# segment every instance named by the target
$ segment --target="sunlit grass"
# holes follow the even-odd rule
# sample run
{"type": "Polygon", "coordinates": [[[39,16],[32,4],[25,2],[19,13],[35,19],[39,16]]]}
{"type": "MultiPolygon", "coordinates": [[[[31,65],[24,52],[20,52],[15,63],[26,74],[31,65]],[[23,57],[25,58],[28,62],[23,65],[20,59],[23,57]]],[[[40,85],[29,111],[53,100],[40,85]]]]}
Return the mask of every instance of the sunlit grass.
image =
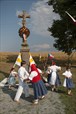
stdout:
{"type": "MultiPolygon", "coordinates": [[[[59,87],[60,94],[60,98],[63,104],[64,102],[65,106],[65,110],[66,114],[76,114],[76,68],[73,68],[72,66],[71,71],[73,75],[72,80],[73,78],[73,82],[75,86],[72,90],[72,96],[68,96],[67,93],[67,89],[63,87],[64,86],[59,87]]],[[[63,83],[64,77],[61,75],[61,80],[63,85],[63,83]]],[[[64,67],[62,70],[62,73],[65,69],[64,67]]]]}

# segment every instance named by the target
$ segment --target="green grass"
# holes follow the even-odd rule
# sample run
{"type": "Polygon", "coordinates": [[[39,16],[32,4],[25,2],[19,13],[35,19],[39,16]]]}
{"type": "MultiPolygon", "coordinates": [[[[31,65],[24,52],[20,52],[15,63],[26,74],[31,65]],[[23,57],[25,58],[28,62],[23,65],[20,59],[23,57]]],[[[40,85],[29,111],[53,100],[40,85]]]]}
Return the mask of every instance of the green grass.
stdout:
{"type": "MultiPolygon", "coordinates": [[[[68,96],[67,93],[67,89],[61,86],[62,87],[59,87],[60,92],[61,90],[60,94],[60,98],[62,102],[65,106],[65,110],[66,114],[76,114],[76,68],[72,68],[71,70],[73,75],[73,81],[75,85],[75,86],[72,90],[72,96],[68,96]]],[[[63,77],[62,78],[61,77],[62,83],[64,78],[63,77]]],[[[64,68],[63,69],[64,71],[64,68]]]]}
{"type": "MultiPolygon", "coordinates": [[[[65,106],[65,110],[66,114],[76,114],[76,89],[75,87],[72,91],[73,96],[72,94],[72,96],[68,96],[67,93],[67,92],[62,93],[60,94],[60,98],[62,102],[62,104],[63,102],[65,106]]],[[[61,89],[61,90],[65,91],[67,90],[62,87],[61,88],[61,89]]]]}

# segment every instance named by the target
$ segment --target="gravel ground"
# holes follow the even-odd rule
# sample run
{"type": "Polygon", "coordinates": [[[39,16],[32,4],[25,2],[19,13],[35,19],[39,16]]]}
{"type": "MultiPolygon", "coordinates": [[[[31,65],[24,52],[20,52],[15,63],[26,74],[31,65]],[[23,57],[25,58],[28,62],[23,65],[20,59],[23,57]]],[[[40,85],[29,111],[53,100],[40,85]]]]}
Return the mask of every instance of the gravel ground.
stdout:
{"type": "Polygon", "coordinates": [[[33,91],[31,85],[29,85],[30,87],[30,98],[25,98],[23,93],[20,99],[20,104],[17,103],[13,101],[15,95],[17,90],[18,89],[13,87],[12,90],[9,90],[8,87],[6,87],[0,88],[0,114],[65,114],[65,107],[61,102],[59,98],[60,97],[59,93],[54,92],[50,92],[52,91],[48,88],[48,92],[45,98],[46,99],[40,100],[39,99],[39,104],[36,105],[32,104],[33,96],[33,91]]]}

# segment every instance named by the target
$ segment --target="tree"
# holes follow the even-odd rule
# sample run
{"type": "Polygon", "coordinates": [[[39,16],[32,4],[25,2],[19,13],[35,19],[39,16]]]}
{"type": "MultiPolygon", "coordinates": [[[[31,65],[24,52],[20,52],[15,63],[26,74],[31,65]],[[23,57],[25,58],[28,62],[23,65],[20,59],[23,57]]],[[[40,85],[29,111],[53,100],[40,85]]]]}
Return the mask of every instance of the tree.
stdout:
{"type": "Polygon", "coordinates": [[[54,10],[53,10],[54,12],[59,14],[60,16],[60,20],[54,20],[52,26],[53,27],[48,28],[49,32],[53,33],[51,34],[55,39],[54,47],[61,51],[62,51],[68,54],[68,58],[70,56],[72,52],[76,50],[76,25],[74,25],[74,24],[71,20],[69,16],[64,12],[67,11],[75,18],[76,12],[76,0],[49,0],[48,3],[48,5],[52,5],[54,10]]]}

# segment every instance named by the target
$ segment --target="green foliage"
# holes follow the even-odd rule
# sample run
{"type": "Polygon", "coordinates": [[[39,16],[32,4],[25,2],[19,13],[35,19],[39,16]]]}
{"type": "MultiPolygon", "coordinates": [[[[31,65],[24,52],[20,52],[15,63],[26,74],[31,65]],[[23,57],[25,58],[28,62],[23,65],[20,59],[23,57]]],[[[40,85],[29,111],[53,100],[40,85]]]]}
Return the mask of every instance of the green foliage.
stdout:
{"type": "Polygon", "coordinates": [[[66,11],[67,11],[74,17],[75,17],[76,11],[76,1],[74,0],[49,0],[48,4],[51,5],[53,5],[54,11],[54,12],[59,14],[60,18],[60,20],[55,20],[54,19],[53,24],[51,28],[48,28],[49,32],[53,33],[51,34],[55,39],[54,47],[57,48],[57,49],[62,51],[68,54],[69,55],[71,55],[72,51],[76,50],[76,25],[74,25],[74,24],[70,18],[65,12],[66,11]]]}

